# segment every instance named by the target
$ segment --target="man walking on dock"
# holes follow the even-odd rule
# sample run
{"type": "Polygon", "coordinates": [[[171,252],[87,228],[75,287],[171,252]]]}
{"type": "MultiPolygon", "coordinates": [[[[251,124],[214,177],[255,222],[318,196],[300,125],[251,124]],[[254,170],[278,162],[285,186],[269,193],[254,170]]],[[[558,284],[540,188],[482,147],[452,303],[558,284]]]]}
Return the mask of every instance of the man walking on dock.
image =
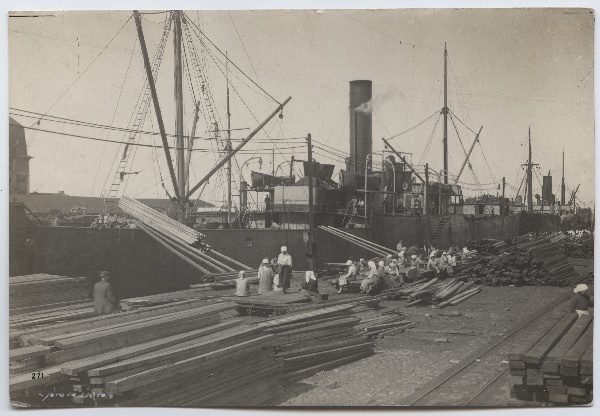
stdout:
{"type": "Polygon", "coordinates": [[[291,256],[287,252],[287,247],[282,245],[280,254],[277,262],[280,267],[280,285],[282,289],[282,293],[284,294],[288,293],[286,292],[290,287],[290,283],[292,272],[292,260],[291,256]]]}
{"type": "Polygon", "coordinates": [[[95,284],[93,292],[95,311],[99,314],[110,314],[116,311],[118,304],[112,284],[110,282],[110,275],[108,271],[102,271],[100,275],[101,281],[95,284]]]}

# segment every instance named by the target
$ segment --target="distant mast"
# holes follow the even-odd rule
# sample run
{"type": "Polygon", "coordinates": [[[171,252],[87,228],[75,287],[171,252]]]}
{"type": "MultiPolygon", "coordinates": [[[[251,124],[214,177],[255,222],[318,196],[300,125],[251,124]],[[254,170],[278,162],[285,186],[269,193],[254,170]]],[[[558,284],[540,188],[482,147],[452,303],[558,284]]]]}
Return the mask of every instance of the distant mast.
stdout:
{"type": "Polygon", "coordinates": [[[443,174],[444,180],[444,184],[448,184],[448,135],[447,130],[448,126],[447,121],[448,112],[447,93],[447,53],[446,44],[445,42],[444,53],[444,106],[443,110],[444,120],[444,129],[443,144],[444,160],[443,158],[444,166],[444,170],[443,174]]]}

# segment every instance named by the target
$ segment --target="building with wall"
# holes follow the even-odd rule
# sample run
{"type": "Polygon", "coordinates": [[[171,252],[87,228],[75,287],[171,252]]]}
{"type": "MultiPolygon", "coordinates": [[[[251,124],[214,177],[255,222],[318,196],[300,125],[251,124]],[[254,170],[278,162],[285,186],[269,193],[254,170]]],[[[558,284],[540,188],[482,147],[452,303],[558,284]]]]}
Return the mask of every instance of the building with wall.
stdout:
{"type": "Polygon", "coordinates": [[[30,190],[29,171],[29,162],[31,158],[27,152],[27,146],[25,136],[25,130],[23,126],[11,117],[9,117],[9,194],[24,195],[28,195],[30,190]]]}

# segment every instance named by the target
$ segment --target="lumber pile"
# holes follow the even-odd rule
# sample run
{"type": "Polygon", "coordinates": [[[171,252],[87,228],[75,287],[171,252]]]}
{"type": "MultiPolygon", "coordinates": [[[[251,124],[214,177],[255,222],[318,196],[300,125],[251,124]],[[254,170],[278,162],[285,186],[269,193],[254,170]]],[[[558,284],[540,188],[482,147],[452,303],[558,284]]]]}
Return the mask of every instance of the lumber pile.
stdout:
{"type": "Polygon", "coordinates": [[[589,258],[593,257],[594,251],[594,238],[592,234],[585,234],[581,236],[574,236],[567,238],[563,239],[563,246],[567,255],[567,256],[577,258],[589,258]]]}
{"type": "Polygon", "coordinates": [[[18,276],[9,278],[9,297],[11,313],[30,312],[45,306],[50,305],[61,306],[68,302],[88,300],[88,292],[86,278],[74,278],[44,274],[33,274],[35,275],[18,276]]]}
{"type": "Polygon", "coordinates": [[[547,314],[537,328],[533,328],[519,344],[515,345],[508,357],[510,374],[521,379],[511,388],[511,396],[520,400],[564,404],[589,404],[593,399],[592,355],[593,351],[593,315],[582,315],[579,319],[576,313],[568,311],[564,307],[547,314]]]}
{"type": "Polygon", "coordinates": [[[373,343],[357,333],[356,327],[361,320],[360,313],[354,313],[353,308],[357,306],[353,302],[331,306],[302,311],[279,318],[267,320],[256,325],[261,328],[267,333],[275,335],[277,339],[276,357],[283,360],[283,370],[282,381],[292,382],[312,376],[321,371],[332,369],[351,362],[364,358],[373,354],[373,343]]]}
{"type": "Polygon", "coordinates": [[[34,404],[53,387],[57,391],[83,393],[62,399],[61,405],[68,403],[83,405],[132,406],[138,405],[149,406],[220,406],[236,404],[256,405],[271,398],[283,367],[282,360],[275,357],[276,338],[255,325],[243,327],[240,320],[221,321],[220,314],[233,309],[234,303],[216,303],[209,305],[194,300],[175,304],[158,306],[87,320],[68,327],[60,325],[20,338],[29,345],[11,351],[11,372],[10,385],[11,399],[34,404]],[[43,377],[32,379],[32,371],[42,373],[43,377]]]}
{"type": "Polygon", "coordinates": [[[467,243],[467,248],[481,253],[489,253],[497,255],[503,253],[507,249],[508,245],[507,243],[501,240],[493,239],[484,239],[476,241],[467,243]]]}
{"type": "Polygon", "coordinates": [[[429,280],[423,279],[403,287],[385,291],[381,294],[389,299],[407,300],[407,307],[433,305],[437,308],[442,308],[448,306],[454,306],[479,293],[481,289],[472,287],[474,282],[465,283],[456,278],[448,279],[444,282],[437,278],[429,280]]]}
{"type": "Polygon", "coordinates": [[[352,310],[359,315],[361,319],[360,323],[354,327],[355,334],[364,336],[368,339],[383,338],[396,335],[403,333],[407,329],[413,328],[418,325],[406,319],[406,315],[399,309],[384,309],[382,310],[363,307],[357,307],[352,310]]]}
{"type": "Polygon", "coordinates": [[[477,264],[462,269],[455,277],[464,280],[472,280],[477,284],[483,284],[495,286],[506,285],[521,286],[525,285],[538,286],[546,285],[555,286],[567,286],[572,284],[579,278],[566,255],[564,248],[558,243],[553,243],[547,237],[520,244],[510,249],[508,254],[502,255],[492,259],[481,258],[477,264]]]}

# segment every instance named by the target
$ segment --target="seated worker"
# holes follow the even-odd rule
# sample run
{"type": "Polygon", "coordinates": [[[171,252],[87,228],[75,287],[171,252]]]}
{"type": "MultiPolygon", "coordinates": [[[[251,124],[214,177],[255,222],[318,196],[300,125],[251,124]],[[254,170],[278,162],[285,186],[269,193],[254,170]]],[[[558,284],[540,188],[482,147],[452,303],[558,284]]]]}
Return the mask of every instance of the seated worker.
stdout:
{"type": "Polygon", "coordinates": [[[419,257],[415,254],[414,253],[411,257],[410,266],[418,268],[418,264],[417,257],[419,257]]]}
{"type": "Polygon", "coordinates": [[[400,267],[404,267],[406,266],[406,262],[405,251],[400,251],[398,254],[398,266],[400,267]]]}
{"type": "Polygon", "coordinates": [[[364,258],[363,259],[362,257],[357,265],[357,273],[360,275],[364,275],[368,273],[368,266],[364,258]]]}
{"type": "Polygon", "coordinates": [[[322,299],[319,293],[318,288],[318,283],[315,275],[313,271],[306,271],[305,275],[305,279],[301,283],[301,290],[306,297],[310,297],[314,303],[320,303],[322,299]]]}
{"type": "Polygon", "coordinates": [[[440,273],[440,271],[435,254],[436,253],[432,252],[429,257],[429,260],[427,264],[427,270],[431,270],[434,271],[436,276],[440,273]]]}
{"type": "Polygon", "coordinates": [[[589,314],[589,308],[593,305],[593,301],[587,292],[589,287],[585,284],[578,284],[574,289],[575,296],[571,304],[571,311],[575,311],[578,315],[578,317],[589,314]]]}
{"type": "Polygon", "coordinates": [[[390,254],[388,254],[385,259],[384,262],[384,266],[389,266],[392,262],[392,255],[390,254]]]}
{"type": "Polygon", "coordinates": [[[378,263],[377,274],[381,277],[385,276],[385,262],[383,261],[381,261],[378,263]]]}
{"type": "Polygon", "coordinates": [[[389,265],[388,272],[389,274],[391,279],[396,282],[402,285],[404,284],[404,280],[403,275],[399,272],[398,263],[398,262],[395,258],[390,266],[389,265]]]}
{"type": "Polygon", "coordinates": [[[371,290],[372,286],[376,284],[378,281],[377,266],[373,261],[369,261],[368,265],[369,269],[368,276],[361,283],[360,290],[361,288],[361,294],[366,294],[371,290]]]}
{"type": "Polygon", "coordinates": [[[249,281],[246,277],[245,275],[245,271],[241,271],[240,270],[238,279],[236,279],[236,291],[235,295],[238,296],[243,297],[250,296],[249,285],[249,281]]]}
{"type": "Polygon", "coordinates": [[[341,294],[344,288],[346,288],[348,284],[348,281],[356,280],[357,276],[357,268],[352,260],[349,260],[345,263],[348,268],[347,273],[339,277],[337,284],[339,287],[338,294],[341,294]]]}

